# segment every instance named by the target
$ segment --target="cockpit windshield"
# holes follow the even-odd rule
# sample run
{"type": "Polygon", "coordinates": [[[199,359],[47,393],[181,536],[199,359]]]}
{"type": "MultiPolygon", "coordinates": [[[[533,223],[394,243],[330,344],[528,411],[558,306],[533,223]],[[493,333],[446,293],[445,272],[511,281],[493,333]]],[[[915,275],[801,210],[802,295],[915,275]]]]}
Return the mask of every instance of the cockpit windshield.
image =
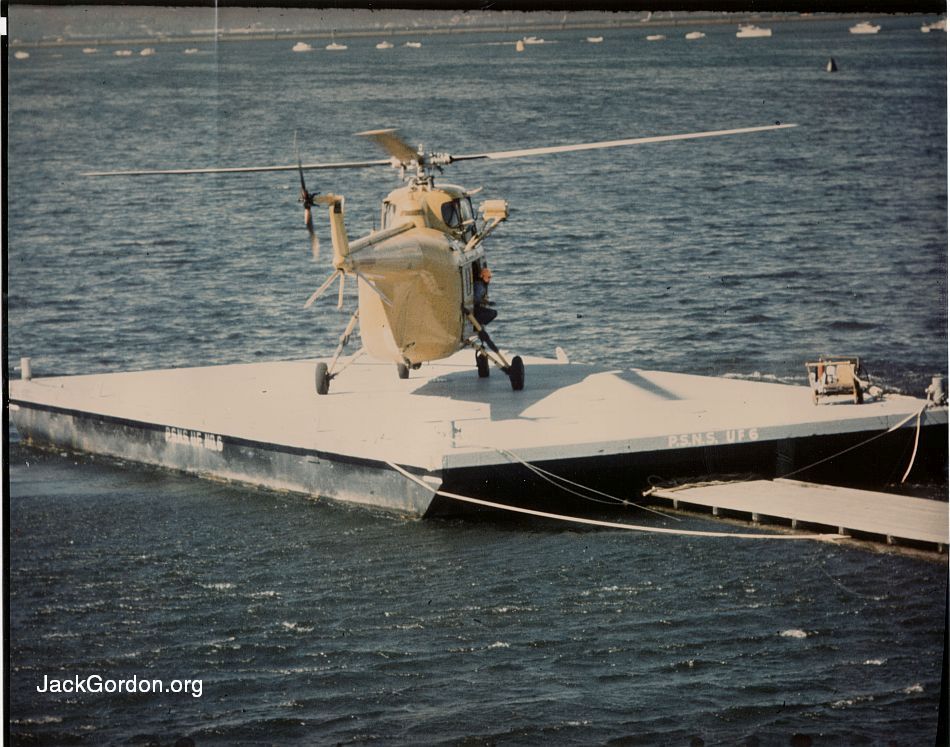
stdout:
{"type": "Polygon", "coordinates": [[[390,227],[393,225],[396,212],[396,206],[390,202],[386,201],[383,202],[382,215],[382,228],[385,229],[390,227]]]}
{"type": "Polygon", "coordinates": [[[442,218],[444,223],[453,228],[460,228],[461,222],[459,200],[455,199],[444,203],[441,207],[442,218]]]}
{"type": "Polygon", "coordinates": [[[441,211],[443,222],[451,228],[460,231],[466,236],[471,234],[475,231],[474,214],[469,197],[462,197],[450,200],[442,204],[441,211]]]}

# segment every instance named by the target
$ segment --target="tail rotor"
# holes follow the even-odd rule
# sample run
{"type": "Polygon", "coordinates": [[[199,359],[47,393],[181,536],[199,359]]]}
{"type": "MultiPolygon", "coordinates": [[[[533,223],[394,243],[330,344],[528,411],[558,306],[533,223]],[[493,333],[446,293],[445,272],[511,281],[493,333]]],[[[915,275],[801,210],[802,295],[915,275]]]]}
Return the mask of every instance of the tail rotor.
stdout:
{"type": "Polygon", "coordinates": [[[315,261],[319,259],[320,253],[320,241],[314,229],[312,214],[312,210],[315,198],[319,195],[319,192],[308,192],[303,173],[302,163],[296,141],[296,134],[295,132],[294,145],[298,163],[298,171],[300,183],[300,190],[298,202],[302,203],[304,210],[304,215],[305,223],[309,236],[312,255],[315,261]]]}

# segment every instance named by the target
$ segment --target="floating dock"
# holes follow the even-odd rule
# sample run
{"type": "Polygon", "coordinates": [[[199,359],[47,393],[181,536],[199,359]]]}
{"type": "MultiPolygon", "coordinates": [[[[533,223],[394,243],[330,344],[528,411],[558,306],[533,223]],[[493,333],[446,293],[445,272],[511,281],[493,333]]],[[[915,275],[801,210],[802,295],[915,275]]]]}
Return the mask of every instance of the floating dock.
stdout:
{"type": "Polygon", "coordinates": [[[666,499],[675,508],[705,508],[717,516],[726,515],[751,519],[754,523],[790,525],[794,529],[830,529],[843,536],[865,538],[896,544],[922,545],[943,552],[950,541],[950,505],[946,502],[864,490],[780,479],[772,481],[759,480],[652,490],[651,497],[666,499]]]}
{"type": "Polygon", "coordinates": [[[544,474],[553,474],[633,501],[653,481],[749,471],[765,478],[782,477],[858,484],[899,478],[914,457],[914,473],[946,471],[948,409],[913,397],[893,395],[860,404],[813,404],[810,387],[642,370],[621,370],[541,358],[526,358],[526,389],[515,392],[500,372],[478,379],[471,350],[398,378],[394,366],[364,360],[351,364],[333,381],[329,394],[318,397],[313,383],[317,359],[17,380],[10,382],[11,419],[25,442],[160,466],[208,477],[383,508],[418,516],[462,510],[459,503],[435,493],[439,490],[546,508],[577,499],[553,486],[544,474]]]}

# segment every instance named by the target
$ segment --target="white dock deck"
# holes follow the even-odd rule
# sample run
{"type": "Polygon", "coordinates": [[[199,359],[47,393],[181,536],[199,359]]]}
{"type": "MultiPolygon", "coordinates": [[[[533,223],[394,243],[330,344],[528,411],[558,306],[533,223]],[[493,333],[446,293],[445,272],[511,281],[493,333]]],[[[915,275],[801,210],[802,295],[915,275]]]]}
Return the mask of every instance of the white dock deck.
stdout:
{"type": "MultiPolygon", "coordinates": [[[[507,449],[530,461],[614,453],[644,452],[888,429],[925,407],[926,401],[901,395],[863,404],[813,405],[809,387],[633,369],[625,371],[528,357],[525,391],[513,392],[503,374],[493,370],[490,379],[477,379],[471,351],[463,353],[413,372],[408,380],[397,379],[394,365],[363,361],[353,364],[332,382],[329,395],[316,396],[313,375],[316,359],[61,377],[10,382],[10,400],[286,446],[326,451],[434,470],[509,462],[498,451],[507,449]]],[[[947,424],[947,407],[925,409],[922,424],[947,424]]]]}
{"type": "MultiPolygon", "coordinates": [[[[900,395],[862,404],[813,404],[809,387],[643,370],[623,370],[526,357],[526,389],[513,392],[506,377],[495,369],[487,380],[477,378],[472,351],[463,351],[450,359],[427,365],[400,381],[393,365],[361,359],[332,380],[329,395],[317,396],[314,385],[315,359],[44,378],[10,382],[11,418],[18,428],[33,428],[35,436],[67,447],[204,474],[326,495],[343,479],[340,470],[311,479],[308,463],[326,464],[328,460],[380,471],[393,463],[430,476],[433,487],[452,470],[481,470],[527,462],[661,456],[691,450],[711,453],[725,447],[881,431],[901,425],[912,433],[919,413],[922,426],[947,426],[947,407],[928,407],[927,401],[900,395]],[[291,465],[298,472],[291,483],[281,479],[291,465]],[[277,464],[290,454],[297,462],[277,464]]],[[[359,484],[342,499],[377,504],[382,486],[359,484]]]]}
{"type": "Polygon", "coordinates": [[[835,528],[841,534],[868,534],[887,538],[888,542],[903,540],[934,544],[943,549],[950,541],[950,505],[946,502],[781,479],[772,481],[760,480],[656,490],[653,495],[672,501],[677,508],[684,504],[710,508],[716,513],[727,511],[751,516],[755,522],[776,519],[790,520],[795,527],[798,523],[835,528]]]}

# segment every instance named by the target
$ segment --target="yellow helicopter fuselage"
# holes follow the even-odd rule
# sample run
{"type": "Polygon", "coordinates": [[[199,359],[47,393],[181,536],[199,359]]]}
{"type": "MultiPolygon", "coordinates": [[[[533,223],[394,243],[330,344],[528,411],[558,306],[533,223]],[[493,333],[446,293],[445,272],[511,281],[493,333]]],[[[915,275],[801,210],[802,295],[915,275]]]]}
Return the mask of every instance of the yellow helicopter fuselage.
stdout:
{"type": "MultiPolygon", "coordinates": [[[[484,256],[468,192],[461,188],[447,185],[415,184],[392,191],[383,202],[381,230],[348,246],[340,212],[338,226],[333,229],[335,266],[358,277],[360,333],[364,347],[371,356],[411,367],[453,355],[475,331],[467,315],[473,308],[474,279],[484,256]]],[[[336,219],[331,207],[331,225],[336,219]]]]}
{"type": "Polygon", "coordinates": [[[363,280],[359,279],[360,334],[366,351],[375,358],[413,365],[450,356],[456,352],[472,331],[462,309],[472,307],[472,258],[454,248],[445,236],[434,230],[416,228],[386,242],[359,262],[361,271],[371,279],[388,303],[363,280]]]}

